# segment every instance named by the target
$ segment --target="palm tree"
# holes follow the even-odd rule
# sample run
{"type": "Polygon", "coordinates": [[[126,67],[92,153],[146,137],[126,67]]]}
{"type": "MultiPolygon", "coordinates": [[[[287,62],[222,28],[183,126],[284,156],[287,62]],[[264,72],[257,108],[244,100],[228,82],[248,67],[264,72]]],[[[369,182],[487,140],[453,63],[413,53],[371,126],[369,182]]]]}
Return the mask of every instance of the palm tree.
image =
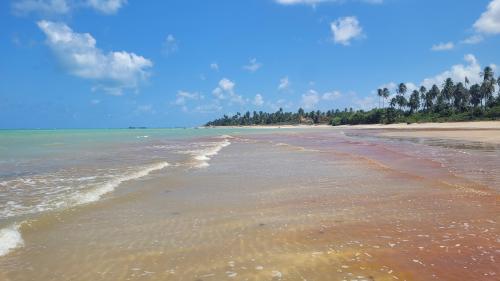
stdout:
{"type": "Polygon", "coordinates": [[[407,91],[407,87],[405,83],[400,83],[398,87],[398,92],[399,94],[404,96],[407,91]]]}
{"type": "Polygon", "coordinates": [[[382,92],[383,96],[383,105],[384,107],[385,100],[390,96],[390,92],[388,88],[385,88],[382,90],[383,94],[382,92]]]}
{"type": "Polygon", "coordinates": [[[379,88],[378,90],[377,88],[377,94],[379,98],[379,107],[380,109],[381,99],[382,95],[383,97],[383,90],[379,88]]]}
{"type": "Polygon", "coordinates": [[[481,103],[483,107],[490,103],[492,101],[494,90],[494,85],[496,81],[494,77],[494,74],[493,69],[489,66],[487,66],[481,74],[483,78],[483,82],[481,85],[481,93],[482,99],[481,103]],[[484,103],[483,105],[483,101],[484,99],[484,103]]]}
{"type": "Polygon", "coordinates": [[[477,107],[482,101],[481,91],[480,88],[481,88],[480,85],[476,84],[475,84],[471,86],[469,91],[470,95],[470,103],[474,106],[472,107],[477,107]]]}
{"type": "Polygon", "coordinates": [[[426,94],[425,101],[427,110],[430,110],[434,105],[434,100],[440,95],[440,91],[438,87],[434,84],[431,89],[426,94]]]}
{"type": "Polygon", "coordinates": [[[396,102],[399,108],[398,109],[400,110],[407,106],[408,102],[404,95],[399,95],[397,96],[396,97],[396,102]]]}
{"type": "Polygon", "coordinates": [[[466,105],[468,102],[468,91],[461,82],[457,84],[453,93],[453,104],[456,110],[458,111],[462,111],[465,109],[466,105]]]}
{"type": "Polygon", "coordinates": [[[412,113],[417,110],[420,106],[420,95],[419,91],[415,90],[414,90],[411,95],[409,100],[408,104],[410,108],[410,113],[412,113]]]}
{"type": "Polygon", "coordinates": [[[455,88],[455,86],[453,81],[451,78],[447,78],[444,83],[442,92],[444,100],[448,103],[451,99],[452,99],[455,88]]]}
{"type": "MultiPolygon", "coordinates": [[[[420,99],[421,101],[425,101],[426,95],[427,90],[425,86],[421,86],[419,90],[420,94],[420,99]]],[[[426,109],[426,104],[424,103],[423,102],[424,110],[426,109]]]]}

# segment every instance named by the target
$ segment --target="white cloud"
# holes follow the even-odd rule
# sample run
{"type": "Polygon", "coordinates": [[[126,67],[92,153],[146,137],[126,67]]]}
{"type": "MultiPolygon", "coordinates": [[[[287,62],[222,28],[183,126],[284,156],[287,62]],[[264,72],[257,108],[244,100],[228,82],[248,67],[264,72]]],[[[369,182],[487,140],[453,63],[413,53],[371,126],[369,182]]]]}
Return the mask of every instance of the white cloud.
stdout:
{"type": "Polygon", "coordinates": [[[108,91],[112,94],[119,95],[125,88],[137,90],[139,83],[145,81],[149,75],[148,69],[152,67],[153,63],[149,60],[141,56],[123,51],[114,51],[105,53],[100,49],[96,47],[96,40],[88,33],[75,33],[67,24],[47,21],[39,21],[37,24],[47,37],[46,44],[50,47],[66,70],[72,75],[95,81],[99,84],[94,89],[102,89],[108,91]]]}
{"type": "Polygon", "coordinates": [[[413,91],[418,89],[417,85],[413,84],[415,83],[410,82],[406,82],[405,84],[407,88],[407,92],[409,93],[413,92],[413,91]]]}
{"type": "Polygon", "coordinates": [[[301,102],[304,109],[312,109],[318,104],[320,100],[320,96],[319,95],[316,91],[311,89],[306,94],[302,94],[302,98],[301,102]]]}
{"type": "Polygon", "coordinates": [[[268,102],[267,104],[269,108],[271,108],[272,111],[276,111],[280,108],[286,109],[290,109],[293,105],[293,103],[284,99],[280,99],[275,102],[268,102]]]}
{"type": "Polygon", "coordinates": [[[223,107],[220,105],[218,101],[215,101],[209,104],[199,105],[194,108],[194,111],[200,113],[211,113],[218,112],[222,111],[223,107]]]}
{"type": "Polygon", "coordinates": [[[79,1],[63,0],[20,0],[13,3],[12,6],[14,13],[18,15],[24,15],[34,13],[45,15],[61,15],[68,14],[75,9],[85,7],[91,8],[101,13],[108,14],[114,14],[123,6],[128,2],[125,0],[83,0],[79,1]]]}
{"type": "Polygon", "coordinates": [[[179,49],[178,42],[176,38],[171,34],[168,34],[163,43],[163,54],[167,56],[172,54],[178,51],[179,49]]]}
{"type": "Polygon", "coordinates": [[[218,63],[214,62],[210,64],[210,68],[213,70],[217,71],[219,70],[219,66],[218,63]]]}
{"type": "Polygon", "coordinates": [[[174,103],[174,104],[179,105],[185,105],[188,100],[199,100],[203,98],[203,96],[196,92],[192,93],[185,91],[179,90],[176,95],[176,99],[174,103]]]}
{"type": "Polygon", "coordinates": [[[335,100],[343,96],[342,95],[339,91],[333,91],[331,92],[327,92],[323,94],[321,98],[324,100],[331,101],[335,100]]]}
{"type": "Polygon", "coordinates": [[[467,63],[466,65],[462,64],[453,65],[450,69],[443,72],[432,77],[424,79],[421,84],[428,88],[432,87],[433,83],[440,87],[444,81],[448,78],[452,78],[456,82],[461,82],[465,80],[466,76],[472,84],[481,82],[480,71],[481,73],[482,69],[475,56],[471,54],[467,54],[469,55],[465,55],[464,59],[467,63]]]}
{"type": "Polygon", "coordinates": [[[265,103],[264,102],[263,98],[261,94],[256,94],[253,101],[253,104],[257,106],[261,106],[265,103]]]}
{"type": "Polygon", "coordinates": [[[351,17],[346,17],[340,18],[330,24],[331,29],[335,43],[341,44],[346,46],[350,45],[351,40],[362,37],[362,29],[357,18],[353,16],[349,16],[351,17]]]}
{"type": "MultiPolygon", "coordinates": [[[[442,85],[447,78],[450,78],[456,83],[465,81],[466,76],[471,84],[479,83],[483,82],[480,74],[483,68],[482,67],[477,60],[475,56],[471,54],[464,55],[465,64],[458,64],[454,65],[448,70],[442,72],[432,77],[425,78],[420,84],[428,89],[430,89],[433,85],[437,85],[438,87],[442,87],[442,85]]],[[[388,88],[392,94],[389,98],[394,97],[398,84],[391,82],[386,84],[379,86],[379,88],[388,88]]],[[[414,90],[417,90],[419,86],[410,82],[405,83],[407,87],[408,93],[410,93],[414,90]]],[[[494,69],[496,69],[496,65],[492,64],[490,66],[494,69]]],[[[377,91],[373,91],[374,97],[376,92],[377,91]]],[[[360,99],[356,99],[357,102],[360,102],[360,99]]]]}
{"type": "Polygon", "coordinates": [[[235,84],[234,82],[226,78],[224,78],[219,81],[219,87],[223,90],[229,92],[233,92],[235,84]]]}
{"type": "Polygon", "coordinates": [[[218,100],[222,100],[226,99],[228,100],[230,105],[234,103],[242,105],[246,103],[245,99],[240,95],[237,95],[234,91],[235,86],[236,84],[232,81],[226,78],[224,78],[219,81],[218,85],[212,92],[212,93],[218,100]]]}
{"type": "Polygon", "coordinates": [[[283,90],[287,89],[290,85],[290,82],[288,77],[287,76],[282,78],[281,77],[280,82],[278,86],[278,90],[283,90]]]}
{"type": "Polygon", "coordinates": [[[315,89],[311,89],[301,96],[301,104],[304,108],[305,109],[312,109],[316,107],[316,105],[322,101],[333,101],[338,99],[342,97],[343,95],[338,91],[332,91],[326,92],[322,94],[318,93],[315,89]]]}
{"type": "Polygon", "coordinates": [[[480,35],[476,34],[477,35],[473,35],[461,41],[460,43],[465,44],[471,44],[471,45],[480,43],[481,42],[484,40],[484,37],[480,35]]]}
{"type": "Polygon", "coordinates": [[[87,0],[87,4],[91,7],[100,12],[107,14],[113,14],[117,12],[121,7],[127,3],[127,0],[87,0]]]}
{"type": "Polygon", "coordinates": [[[243,66],[244,69],[250,71],[250,72],[254,72],[258,70],[258,69],[262,67],[262,63],[257,62],[256,58],[253,58],[249,60],[249,64],[243,66]]]}
{"type": "Polygon", "coordinates": [[[445,51],[454,49],[455,46],[453,42],[448,42],[446,43],[440,43],[432,46],[431,50],[434,51],[445,51]]]}
{"type": "Polygon", "coordinates": [[[69,13],[70,9],[71,9],[66,0],[24,0],[20,1],[13,2],[12,7],[15,14],[21,15],[33,13],[39,13],[44,15],[57,14],[55,15],[61,14],[65,14],[69,13]]]}
{"type": "Polygon", "coordinates": [[[356,106],[356,107],[360,109],[367,110],[371,109],[377,106],[377,102],[374,97],[371,96],[359,98],[355,96],[352,101],[356,106]]]}
{"type": "Polygon", "coordinates": [[[215,98],[220,99],[225,99],[225,96],[223,91],[220,87],[216,87],[212,92],[212,94],[213,94],[215,98]]]}
{"type": "Polygon", "coordinates": [[[393,91],[397,88],[397,84],[394,82],[391,82],[384,84],[378,87],[381,89],[387,88],[388,90],[393,91]]]}
{"type": "Polygon", "coordinates": [[[486,10],[474,24],[475,30],[480,33],[491,34],[500,34],[500,0],[492,0],[489,4],[486,10]]]}
{"type": "MultiPolygon", "coordinates": [[[[276,3],[283,5],[309,5],[314,6],[321,3],[331,2],[332,3],[342,3],[346,1],[344,0],[275,0],[276,3]]],[[[357,0],[358,2],[362,2],[372,4],[379,4],[383,3],[383,0],[357,0]]]]}
{"type": "Polygon", "coordinates": [[[245,100],[241,95],[234,94],[230,94],[229,99],[229,105],[236,104],[243,105],[249,100],[245,100]]]}

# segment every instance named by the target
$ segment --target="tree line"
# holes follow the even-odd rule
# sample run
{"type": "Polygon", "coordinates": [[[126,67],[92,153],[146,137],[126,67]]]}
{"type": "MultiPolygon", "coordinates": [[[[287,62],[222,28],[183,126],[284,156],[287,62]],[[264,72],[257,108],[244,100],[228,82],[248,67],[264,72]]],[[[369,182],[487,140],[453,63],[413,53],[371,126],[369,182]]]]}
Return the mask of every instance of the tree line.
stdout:
{"type": "Polygon", "coordinates": [[[260,125],[313,124],[347,125],[366,124],[386,124],[404,122],[408,123],[421,122],[467,121],[476,120],[500,119],[500,77],[495,78],[493,69],[488,66],[480,74],[482,83],[471,84],[466,76],[463,81],[454,81],[448,77],[440,87],[434,85],[428,89],[424,86],[409,92],[406,83],[400,83],[393,94],[389,88],[378,89],[376,93],[378,98],[379,107],[368,111],[348,109],[341,110],[337,109],[324,112],[319,110],[306,112],[301,108],[296,112],[284,112],[282,108],[273,113],[249,111],[243,114],[237,113],[232,116],[225,115],[221,118],[208,122],[205,126],[237,126],[260,125]],[[497,85],[499,93],[494,93],[497,85]]]}

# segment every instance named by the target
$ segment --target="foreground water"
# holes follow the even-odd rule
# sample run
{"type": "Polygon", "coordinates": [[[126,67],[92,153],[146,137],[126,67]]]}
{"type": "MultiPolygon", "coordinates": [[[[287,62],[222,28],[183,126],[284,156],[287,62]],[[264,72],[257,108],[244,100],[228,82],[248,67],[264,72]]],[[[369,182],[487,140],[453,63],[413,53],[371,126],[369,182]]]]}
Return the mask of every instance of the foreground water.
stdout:
{"type": "Polygon", "coordinates": [[[493,280],[499,279],[500,235],[497,225],[499,219],[500,151],[496,146],[465,142],[424,139],[385,139],[370,131],[347,131],[328,129],[257,130],[214,129],[167,129],[153,130],[0,131],[0,279],[5,280],[370,280],[493,280]]]}

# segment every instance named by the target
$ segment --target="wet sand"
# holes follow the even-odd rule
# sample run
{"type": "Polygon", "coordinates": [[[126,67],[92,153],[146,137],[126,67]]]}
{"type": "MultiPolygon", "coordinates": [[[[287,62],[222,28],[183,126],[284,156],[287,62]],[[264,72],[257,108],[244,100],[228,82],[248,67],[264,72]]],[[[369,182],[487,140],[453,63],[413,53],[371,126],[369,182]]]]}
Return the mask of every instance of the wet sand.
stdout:
{"type": "Polygon", "coordinates": [[[414,138],[425,138],[444,139],[461,140],[473,142],[481,142],[495,144],[500,144],[500,129],[481,130],[477,129],[472,130],[460,129],[442,130],[436,129],[434,130],[403,131],[393,131],[389,132],[381,133],[381,135],[391,137],[414,138]]]}
{"type": "MultiPolygon", "coordinates": [[[[26,246],[0,258],[0,280],[19,280],[497,280],[500,275],[500,232],[498,228],[500,217],[499,193],[496,186],[500,181],[495,174],[498,168],[498,151],[467,149],[469,160],[484,159],[492,173],[477,180],[469,166],[461,166],[444,156],[434,157],[427,144],[389,142],[371,131],[356,132],[326,129],[315,131],[301,131],[241,136],[212,159],[209,167],[202,169],[189,169],[179,166],[156,172],[143,179],[127,182],[104,200],[62,212],[50,213],[21,227],[26,246]],[[407,153],[421,148],[422,154],[407,153]]],[[[449,148],[434,146],[432,152],[449,148]]]]}

